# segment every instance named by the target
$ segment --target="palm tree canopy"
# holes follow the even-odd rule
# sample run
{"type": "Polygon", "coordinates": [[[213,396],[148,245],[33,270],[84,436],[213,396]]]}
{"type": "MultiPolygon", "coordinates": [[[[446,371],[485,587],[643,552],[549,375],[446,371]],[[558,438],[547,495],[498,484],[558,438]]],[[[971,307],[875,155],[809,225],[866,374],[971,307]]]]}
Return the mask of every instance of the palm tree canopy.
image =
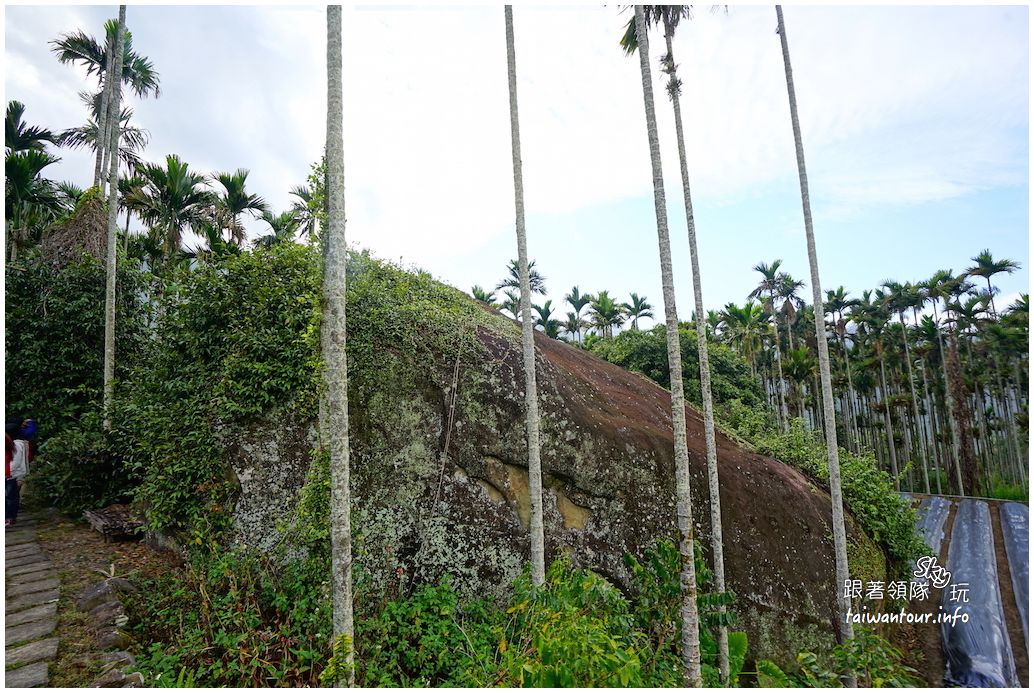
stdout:
{"type": "MultiPolygon", "coordinates": [[[[517,260],[511,260],[508,266],[508,277],[500,282],[494,289],[497,290],[508,288],[520,289],[520,272],[517,260]]],[[[546,294],[545,279],[535,268],[535,260],[528,261],[529,275],[529,282],[532,293],[546,294]]]]}
{"type": "Polygon", "coordinates": [[[28,200],[32,196],[35,186],[39,184],[41,180],[39,176],[44,168],[58,162],[59,158],[39,149],[29,149],[8,154],[5,159],[5,184],[6,196],[11,197],[18,201],[28,200]]]}
{"type": "Polygon", "coordinates": [[[144,184],[127,195],[127,203],[143,221],[151,226],[151,232],[164,239],[167,253],[180,248],[182,239],[182,232],[187,229],[197,230],[205,219],[206,213],[213,203],[213,195],[207,187],[207,179],[205,175],[191,171],[188,164],[174,154],[166,156],[166,165],[146,163],[139,166],[138,173],[144,184]]]}
{"type": "Polygon", "coordinates": [[[506,290],[504,294],[506,298],[502,304],[501,309],[509,312],[515,319],[518,317],[520,310],[520,296],[512,290],[506,290]]]}
{"type": "MultiPolygon", "coordinates": [[[[782,259],[777,259],[770,265],[764,262],[760,262],[751,269],[762,274],[763,278],[759,283],[755,289],[748,294],[748,298],[770,299],[773,293],[778,292],[779,286],[778,271],[782,263],[782,259]]],[[[770,304],[765,307],[771,312],[773,308],[770,304]]]]}
{"type": "Polygon", "coordinates": [[[979,276],[988,279],[999,273],[1011,273],[1020,268],[1021,266],[1018,262],[1008,259],[994,259],[989,249],[985,249],[980,253],[971,259],[976,265],[967,269],[966,273],[970,276],[979,276]]]}
{"type": "Polygon", "coordinates": [[[624,323],[624,313],[620,305],[610,297],[608,291],[604,290],[599,292],[591,303],[591,307],[593,314],[593,325],[608,333],[612,333],[612,328],[616,326],[619,327],[624,323]]]}
{"type": "Polygon", "coordinates": [[[13,100],[8,103],[5,119],[5,148],[8,153],[34,149],[43,150],[47,143],[55,143],[56,137],[50,130],[36,126],[27,125],[22,119],[25,111],[25,105],[18,101],[13,100]]]}
{"type": "Polygon", "coordinates": [[[272,233],[257,238],[253,244],[257,247],[269,247],[282,243],[291,242],[299,226],[299,222],[293,210],[287,210],[276,215],[268,211],[263,212],[261,218],[269,226],[272,233]]]}
{"type": "Polygon", "coordinates": [[[565,301],[575,309],[575,315],[580,316],[582,309],[592,301],[593,297],[591,294],[581,294],[578,286],[574,286],[571,291],[564,298],[565,301]]]}
{"type": "MultiPolygon", "coordinates": [[[[127,124],[134,114],[130,108],[121,109],[120,117],[119,142],[119,158],[128,169],[132,170],[141,164],[139,153],[145,149],[149,142],[150,136],[148,131],[127,124]]],[[[96,152],[99,129],[95,119],[89,119],[85,125],[67,129],[58,134],[56,138],[58,146],[74,149],[87,148],[96,152]]]]}
{"type": "Polygon", "coordinates": [[[471,294],[474,299],[484,304],[494,307],[495,305],[495,291],[487,292],[479,285],[474,285],[471,290],[471,294]]]}
{"type": "MultiPolygon", "coordinates": [[[[114,41],[117,30],[117,21],[108,19],[105,23],[106,41],[102,44],[82,30],[63,35],[58,39],[51,41],[52,49],[61,63],[78,63],[85,67],[88,75],[97,74],[99,79],[108,71],[109,63],[108,46],[114,41]]],[[[131,87],[137,96],[145,97],[152,93],[156,98],[160,95],[160,82],[159,75],[150,60],[135,53],[133,49],[131,32],[123,30],[123,60],[122,83],[131,87]]]]}
{"type": "Polygon", "coordinates": [[[296,186],[290,190],[290,195],[297,198],[292,204],[292,208],[299,222],[299,231],[301,235],[308,237],[312,237],[316,231],[317,219],[312,209],[313,197],[311,190],[308,186],[296,186]]]}
{"type": "MultiPolygon", "coordinates": [[[[682,19],[692,19],[692,6],[662,5],[643,5],[647,27],[660,25],[664,25],[667,30],[674,31],[682,19]]],[[[626,25],[625,31],[619,42],[626,55],[632,55],[638,50],[639,40],[634,17],[632,17],[626,25]]]]}
{"type": "Polygon", "coordinates": [[[653,306],[648,303],[645,296],[641,297],[634,293],[630,293],[631,302],[621,304],[621,306],[629,317],[636,320],[642,317],[654,317],[652,310],[653,306]]]}
{"type": "Polygon", "coordinates": [[[223,192],[216,197],[216,209],[219,225],[229,232],[230,239],[238,244],[244,240],[245,230],[239,219],[241,215],[247,213],[254,217],[261,218],[272,213],[266,201],[258,195],[248,193],[246,189],[246,182],[249,170],[241,168],[232,173],[214,173],[214,179],[224,188],[223,192]]]}

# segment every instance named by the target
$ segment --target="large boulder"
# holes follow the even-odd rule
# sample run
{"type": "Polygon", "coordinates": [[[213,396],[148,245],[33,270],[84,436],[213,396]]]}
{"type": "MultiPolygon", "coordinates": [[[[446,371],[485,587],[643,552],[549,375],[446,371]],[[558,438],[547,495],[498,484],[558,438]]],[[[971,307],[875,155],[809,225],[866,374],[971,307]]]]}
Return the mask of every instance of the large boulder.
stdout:
{"type": "MultiPolygon", "coordinates": [[[[448,353],[388,347],[350,364],[350,415],[353,521],[356,563],[367,586],[392,589],[407,581],[434,582],[448,574],[465,594],[504,596],[508,585],[529,558],[527,452],[524,417],[524,383],[518,326],[496,313],[486,313],[462,347],[448,353]]],[[[577,561],[625,588],[630,578],[622,554],[640,554],[657,540],[676,536],[673,440],[669,392],[645,378],[607,363],[584,351],[536,333],[536,356],[541,418],[545,534],[548,555],[563,548],[577,561]]],[[[829,495],[792,468],[752,452],[719,431],[717,437],[727,581],[735,595],[740,627],[748,632],[752,656],[789,661],[798,650],[831,644],[836,634],[836,595],[829,495]]],[[[316,424],[279,411],[264,422],[227,434],[224,440],[241,490],[235,515],[239,540],[252,546],[271,547],[298,497],[311,463],[316,424]]],[[[691,407],[686,410],[696,533],[709,556],[710,527],[702,417],[691,407]]],[[[872,556],[880,553],[849,519],[851,549],[872,556]]],[[[349,315],[361,332],[363,315],[354,311],[349,315]]]]}

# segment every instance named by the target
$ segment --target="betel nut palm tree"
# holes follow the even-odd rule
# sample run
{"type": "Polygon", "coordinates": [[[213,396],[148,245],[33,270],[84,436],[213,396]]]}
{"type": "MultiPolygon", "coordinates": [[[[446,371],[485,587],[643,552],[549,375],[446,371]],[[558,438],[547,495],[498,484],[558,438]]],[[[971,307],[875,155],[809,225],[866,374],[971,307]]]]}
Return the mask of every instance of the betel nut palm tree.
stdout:
{"type": "Polygon", "coordinates": [[[666,331],[666,337],[670,377],[676,489],[677,521],[679,531],[680,577],[682,594],[681,617],[681,648],[684,684],[696,687],[702,685],[696,579],[694,559],[694,530],[691,493],[689,482],[689,461],[687,441],[684,390],[676,304],[660,151],[657,129],[649,55],[646,14],[643,6],[635,5],[635,18],[644,106],[652,173],[666,331]]]}
{"type": "MultiPolygon", "coordinates": [[[[51,42],[52,49],[61,63],[77,63],[86,68],[88,76],[98,76],[98,98],[93,109],[95,116],[95,127],[99,135],[94,139],[100,143],[96,148],[94,175],[94,185],[100,184],[103,170],[106,163],[107,145],[115,118],[109,118],[109,113],[123,113],[120,109],[111,108],[114,79],[108,79],[114,65],[117,22],[110,20],[105,23],[105,39],[103,43],[81,31],[66,34],[51,42]]],[[[158,73],[149,59],[134,52],[131,33],[125,31],[118,42],[123,46],[122,54],[123,68],[119,84],[119,92],[122,84],[128,85],[140,97],[160,95],[160,82],[158,73]]]]}
{"type": "MultiPolygon", "coordinates": [[[[720,592],[726,591],[721,506],[710,368],[707,346],[706,314],[704,310],[695,222],[692,203],[680,101],[681,87],[673,52],[673,38],[680,21],[691,16],[691,6],[655,5],[642,8],[646,25],[659,24],[663,26],[667,52],[662,60],[663,70],[669,77],[667,91],[673,107],[690,252],[694,296],[699,365],[705,435],[706,458],[711,516],[711,542],[715,588],[720,592]]],[[[719,666],[721,682],[727,682],[729,674],[728,631],[724,624],[718,627],[719,666]]],[[[636,51],[640,37],[637,21],[635,37],[626,41],[626,52],[636,51]]]]}
{"type": "MultiPolygon", "coordinates": [[[[117,155],[110,157],[110,167],[107,178],[110,184],[108,191],[108,214],[107,235],[104,349],[103,372],[103,422],[105,430],[110,430],[114,399],[115,337],[116,264],[117,244],[118,181],[118,150],[119,128],[117,122],[112,128],[108,148],[117,155]]],[[[115,35],[115,45],[120,45],[125,31],[126,5],[120,5],[119,17],[115,35]]],[[[123,52],[116,52],[113,70],[113,83],[120,83],[123,69],[123,52]]],[[[111,106],[115,113],[120,111],[121,90],[117,89],[113,92],[111,106]]]]}
{"type": "Polygon", "coordinates": [[[331,483],[330,523],[332,560],[331,575],[333,635],[336,644],[343,643],[346,648],[346,684],[354,685],[354,631],[352,593],[351,499],[349,487],[350,472],[346,342],[346,276],[347,254],[345,230],[344,168],[342,123],[343,115],[341,5],[330,5],[327,10],[327,106],[326,177],[327,223],[324,252],[323,301],[321,340],[327,437],[331,483]]]}
{"type": "MultiPolygon", "coordinates": [[[[853,638],[853,629],[847,617],[850,606],[849,598],[843,588],[849,578],[845,522],[841,484],[841,478],[830,370],[830,364],[824,320],[816,318],[815,325],[818,350],[824,426],[828,461],[836,571],[836,588],[839,607],[839,622],[841,638],[845,641],[853,638]]],[[[787,38],[781,5],[776,7],[778,29],[782,51],[801,193],[815,315],[824,315],[823,302],[813,227],[807,175],[787,38]]],[[[855,677],[848,671],[848,686],[855,686],[855,677]]]]}
{"type": "Polygon", "coordinates": [[[525,376],[525,396],[527,429],[530,512],[529,521],[533,586],[541,586],[545,580],[541,469],[540,460],[539,417],[537,387],[535,367],[534,322],[531,311],[531,266],[528,260],[520,140],[512,5],[506,5],[504,10],[509,96],[512,154],[518,259],[517,269],[519,278],[522,337],[522,351],[525,376]]]}

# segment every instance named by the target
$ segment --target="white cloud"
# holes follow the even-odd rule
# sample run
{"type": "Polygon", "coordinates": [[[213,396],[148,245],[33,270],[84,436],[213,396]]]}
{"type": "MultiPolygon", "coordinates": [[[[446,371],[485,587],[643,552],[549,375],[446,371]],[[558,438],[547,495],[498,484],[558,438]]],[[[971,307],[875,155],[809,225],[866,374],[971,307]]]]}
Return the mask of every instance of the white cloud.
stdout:
{"type": "MultiPolygon", "coordinates": [[[[976,7],[788,7],[785,12],[813,198],[830,219],[847,219],[882,205],[910,205],[953,198],[997,186],[1023,185],[1027,181],[1028,47],[1026,8],[976,7]]],[[[465,287],[512,254],[513,198],[503,18],[500,8],[361,8],[344,10],[346,193],[349,238],[388,258],[403,257],[465,287]]],[[[151,161],[175,151],[201,171],[251,168],[250,186],[279,210],[290,205],[289,188],[302,182],[322,150],[325,127],[325,16],[322,8],[133,7],[128,17],[138,50],[152,58],[162,77],[162,98],[133,102],[139,124],[152,132],[151,161]]],[[[541,261],[564,284],[568,277],[550,267],[574,263],[570,249],[594,237],[580,213],[623,201],[649,199],[651,187],[637,58],[624,57],[617,43],[628,15],[613,7],[517,8],[514,14],[526,205],[529,213],[572,219],[567,236],[541,243],[567,252],[541,261]]],[[[680,29],[674,44],[683,86],[683,110],[694,199],[735,209],[774,187],[796,189],[796,171],[779,42],[772,8],[734,6],[727,15],[702,12],[680,29]]],[[[75,92],[86,86],[81,73],[56,63],[45,42],[77,27],[97,34],[108,9],[8,7],[5,81],[8,97],[26,101],[29,121],[60,129],[84,120],[75,92]]],[[[668,200],[677,211],[681,190],[671,113],[657,69],[664,39],[655,31],[651,54],[668,200]]],[[[638,265],[623,257],[622,273],[643,277],[657,269],[652,245],[638,265]]],[[[86,178],[89,157],[69,154],[61,165],[62,178],[86,178]]],[[[798,221],[777,213],[773,219],[774,236],[799,235],[798,221]]],[[[653,234],[653,220],[646,217],[629,235],[653,234]]],[[[680,214],[671,215],[675,238],[680,214]]]]}

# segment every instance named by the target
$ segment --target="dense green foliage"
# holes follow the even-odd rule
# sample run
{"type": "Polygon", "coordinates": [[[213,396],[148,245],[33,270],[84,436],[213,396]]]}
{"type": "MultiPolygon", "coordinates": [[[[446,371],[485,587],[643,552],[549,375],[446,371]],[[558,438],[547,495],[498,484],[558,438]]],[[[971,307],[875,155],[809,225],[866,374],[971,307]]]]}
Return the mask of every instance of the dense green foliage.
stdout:
{"type": "Polygon", "coordinates": [[[176,275],[176,284],[161,298],[155,352],[145,367],[136,370],[121,402],[126,429],[119,451],[128,470],[139,480],[136,497],[145,506],[150,526],[162,530],[183,529],[198,521],[217,523],[234,490],[226,475],[221,430],[225,427],[241,426],[289,402],[301,417],[315,417],[315,362],[320,283],[318,257],[312,249],[286,243],[261,251],[230,256],[217,263],[202,263],[194,270],[176,275]]]}
{"type": "MultiPolygon", "coordinates": [[[[369,686],[681,686],[678,646],[678,554],[672,542],[663,542],[640,560],[625,557],[634,570],[633,588],[628,598],[598,574],[574,567],[561,555],[550,567],[542,589],[534,589],[527,571],[515,581],[509,602],[502,606],[483,600],[462,600],[448,581],[420,587],[408,596],[363,592],[357,600],[357,684],[369,686]]],[[[154,643],[139,664],[151,681],[191,681],[198,685],[316,685],[327,663],[330,622],[326,559],[309,557],[274,562],[243,551],[223,552],[200,547],[182,573],[166,575],[147,586],[131,604],[139,636],[154,643]]],[[[710,575],[701,562],[699,576],[705,675],[709,685],[717,685],[716,650],[710,629],[717,623],[716,606],[730,604],[731,596],[706,593],[710,575]]],[[[747,644],[743,633],[731,634],[732,674],[742,670],[747,644]]]]}
{"type": "MultiPolygon", "coordinates": [[[[84,414],[95,409],[101,395],[104,335],[105,267],[88,254],[60,269],[46,263],[37,252],[7,264],[5,274],[5,388],[7,413],[36,419],[40,427],[39,434],[44,439],[61,432],[84,414]]],[[[116,336],[119,346],[116,379],[123,380],[147,347],[147,305],[141,296],[149,277],[120,264],[117,280],[117,311],[116,336]]]]}
{"type": "Polygon", "coordinates": [[[902,664],[902,653],[878,635],[865,628],[855,630],[855,638],[833,648],[829,655],[821,658],[812,652],[801,652],[797,658],[798,671],[786,673],[772,661],[762,660],[757,663],[758,684],[762,687],[798,687],[814,688],[843,687],[842,682],[837,672],[852,671],[856,673],[858,687],[877,688],[917,687],[924,684],[912,668],[902,664]]]}
{"type": "MultiPolygon", "coordinates": [[[[103,264],[87,254],[61,268],[50,265],[36,252],[25,255],[17,262],[7,264],[5,278],[5,385],[7,414],[36,419],[42,454],[33,466],[34,491],[47,502],[75,513],[94,503],[109,503],[124,499],[130,491],[130,480],[118,459],[110,451],[115,434],[102,432],[100,412],[103,367],[105,270],[103,264]]],[[[146,361],[151,350],[148,307],[143,297],[153,278],[120,263],[117,280],[116,335],[118,346],[116,379],[123,384],[136,366],[146,361]]]]}
{"type": "MultiPolygon", "coordinates": [[[[627,330],[610,339],[586,338],[586,346],[596,355],[629,370],[640,372],[666,388],[671,387],[664,325],[659,325],[648,331],[627,330]]],[[[760,385],[752,376],[747,362],[726,345],[708,342],[708,352],[712,373],[712,393],[716,406],[735,399],[750,405],[760,405],[764,400],[760,385]]],[[[679,329],[685,391],[688,399],[698,405],[702,402],[699,376],[698,341],[695,329],[687,323],[681,323],[679,329]]]]}

